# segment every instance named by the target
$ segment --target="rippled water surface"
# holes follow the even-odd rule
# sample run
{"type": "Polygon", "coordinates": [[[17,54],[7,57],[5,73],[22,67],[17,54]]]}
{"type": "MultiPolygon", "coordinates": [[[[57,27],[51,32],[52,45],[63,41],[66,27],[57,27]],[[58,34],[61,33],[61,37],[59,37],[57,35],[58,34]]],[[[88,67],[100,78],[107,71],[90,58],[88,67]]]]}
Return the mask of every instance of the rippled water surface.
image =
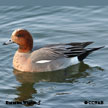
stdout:
{"type": "Polygon", "coordinates": [[[41,105],[29,105],[29,108],[88,108],[108,108],[108,7],[89,6],[85,7],[72,7],[60,6],[42,7],[38,6],[34,7],[7,6],[0,6],[0,108],[20,108],[18,107],[24,108],[28,106],[22,105],[6,105],[4,101],[19,101],[30,100],[37,101],[41,100],[41,105]],[[53,72],[33,73],[20,73],[13,69],[12,62],[13,56],[18,47],[16,44],[5,46],[1,44],[9,39],[13,30],[19,28],[23,28],[29,30],[33,36],[34,40],[34,45],[41,46],[48,44],[57,43],[77,42],[90,41],[96,42],[89,47],[105,46],[105,48],[95,52],[87,57],[84,62],[70,67],[63,70],[53,72]],[[85,105],[83,101],[104,101],[104,105],[94,105],[90,104],[85,105]]]}

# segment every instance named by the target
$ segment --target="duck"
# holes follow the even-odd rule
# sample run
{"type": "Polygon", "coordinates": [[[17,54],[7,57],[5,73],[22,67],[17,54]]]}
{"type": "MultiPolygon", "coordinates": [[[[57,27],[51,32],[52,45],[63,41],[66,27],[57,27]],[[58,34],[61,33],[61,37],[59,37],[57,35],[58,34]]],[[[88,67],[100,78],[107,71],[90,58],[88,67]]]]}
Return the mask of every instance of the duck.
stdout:
{"type": "Polygon", "coordinates": [[[45,45],[45,46],[40,48],[36,50],[33,50],[33,39],[31,34],[28,30],[24,29],[17,29],[15,30],[14,30],[11,36],[11,39],[10,39],[6,42],[3,43],[3,45],[7,45],[10,44],[15,43],[19,46],[18,49],[15,54],[13,58],[13,68],[22,72],[43,72],[54,71],[66,68],[73,65],[77,64],[81,62],[90,54],[94,51],[98,50],[104,47],[105,46],[100,47],[90,48],[85,48],[89,45],[93,43],[92,41],[84,42],[77,42],[63,43],[53,44],[45,45]]]}

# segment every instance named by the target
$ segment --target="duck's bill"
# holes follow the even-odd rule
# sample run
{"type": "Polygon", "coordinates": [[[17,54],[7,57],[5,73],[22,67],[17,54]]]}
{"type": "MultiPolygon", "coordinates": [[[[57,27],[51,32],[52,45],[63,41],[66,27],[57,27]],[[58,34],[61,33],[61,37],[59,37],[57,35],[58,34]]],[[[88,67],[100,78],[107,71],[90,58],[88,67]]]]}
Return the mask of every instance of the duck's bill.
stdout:
{"type": "Polygon", "coordinates": [[[3,45],[6,45],[14,43],[11,39],[9,40],[8,41],[3,43],[3,45]]]}

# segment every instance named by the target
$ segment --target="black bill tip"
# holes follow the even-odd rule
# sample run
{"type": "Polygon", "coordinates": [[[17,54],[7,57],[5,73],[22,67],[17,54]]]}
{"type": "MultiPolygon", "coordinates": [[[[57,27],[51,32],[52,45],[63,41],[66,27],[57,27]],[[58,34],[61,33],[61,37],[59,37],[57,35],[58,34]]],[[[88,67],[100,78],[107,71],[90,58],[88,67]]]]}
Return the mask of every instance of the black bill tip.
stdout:
{"type": "Polygon", "coordinates": [[[1,45],[7,45],[5,42],[1,45]]]}

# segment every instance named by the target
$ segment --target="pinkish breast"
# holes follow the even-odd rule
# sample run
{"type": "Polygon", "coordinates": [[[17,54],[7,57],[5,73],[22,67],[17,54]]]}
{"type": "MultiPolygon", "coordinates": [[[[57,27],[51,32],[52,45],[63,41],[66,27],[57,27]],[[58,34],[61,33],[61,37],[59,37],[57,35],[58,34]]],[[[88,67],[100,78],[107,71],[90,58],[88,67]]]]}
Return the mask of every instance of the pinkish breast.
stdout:
{"type": "Polygon", "coordinates": [[[31,66],[31,62],[29,58],[30,54],[31,53],[21,53],[17,51],[16,52],[13,59],[13,67],[18,70],[21,71],[29,71],[31,66]]]}

